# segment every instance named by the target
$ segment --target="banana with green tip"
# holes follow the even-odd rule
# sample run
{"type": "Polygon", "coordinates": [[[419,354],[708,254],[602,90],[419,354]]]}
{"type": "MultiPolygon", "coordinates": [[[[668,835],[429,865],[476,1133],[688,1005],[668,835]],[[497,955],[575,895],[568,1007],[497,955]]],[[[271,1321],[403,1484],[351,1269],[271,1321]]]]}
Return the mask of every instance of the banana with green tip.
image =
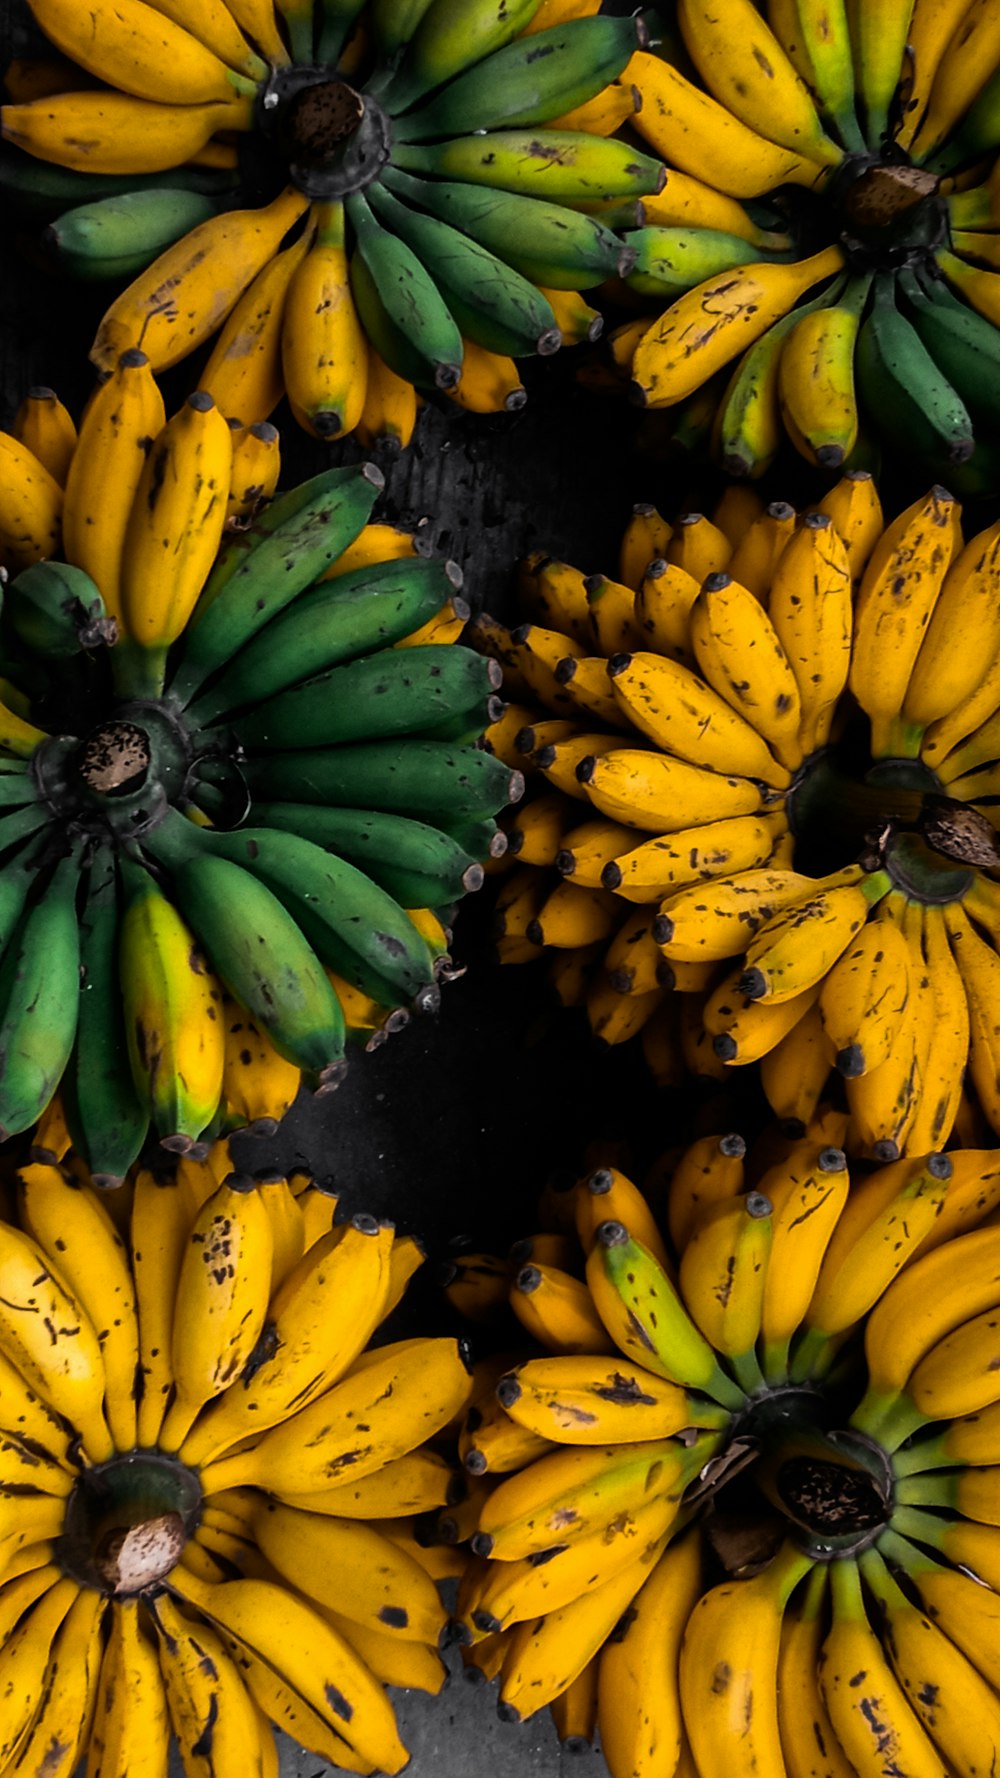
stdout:
{"type": "Polygon", "coordinates": [[[385,187],[410,207],[422,209],[451,225],[536,284],[557,289],[583,289],[629,269],[633,258],[616,234],[600,220],[538,196],[493,190],[465,182],[417,178],[394,165],[385,167],[382,177],[385,187]]]}
{"type": "Polygon", "coordinates": [[[433,144],[398,144],[393,158],[404,171],[435,179],[455,180],[494,190],[550,199],[556,203],[610,201],[659,192],[666,180],[663,164],[615,139],[594,136],[581,131],[547,130],[537,132],[512,130],[490,132],[487,138],[472,134],[433,144]]]}
{"type": "Polygon", "coordinates": [[[961,465],[971,457],[975,443],[973,421],[964,403],[921,339],[919,332],[896,305],[894,273],[876,275],[872,304],[857,336],[856,367],[868,409],[878,429],[894,439],[904,441],[909,453],[947,465],[961,465]]]}
{"type": "Polygon", "coordinates": [[[871,280],[870,274],[849,280],[839,300],[812,309],[793,326],[783,344],[778,371],[778,393],[783,422],[798,451],[824,470],[840,467],[853,451],[858,438],[858,410],[854,372],[855,346],[871,280]]]}
{"type": "Polygon", "coordinates": [[[327,471],[271,503],[253,525],[226,546],[205,582],[181,641],[178,664],[169,684],[170,697],[186,705],[207,677],[222,667],[274,617],[302,593],[353,542],[366,523],[385,479],[372,463],[327,471]]]}
{"type": "Polygon", "coordinates": [[[642,295],[670,302],[699,283],[737,266],[760,261],[762,249],[743,238],[709,228],[648,225],[626,233],[623,237],[626,247],[636,255],[626,279],[627,286],[642,295]]]}
{"type": "Polygon", "coordinates": [[[538,352],[549,356],[561,345],[561,336],[550,304],[533,283],[489,250],[440,219],[403,205],[384,186],[371,186],[371,203],[377,215],[410,247],[433,278],[439,292],[463,336],[491,352],[519,356],[538,352]]]}
{"type": "Polygon", "coordinates": [[[474,856],[439,827],[383,811],[319,808],[312,804],[255,803],[254,816],[262,826],[291,832],[353,863],[403,908],[442,907],[481,887],[484,872],[474,856]]]}
{"type": "Polygon", "coordinates": [[[392,116],[408,110],[426,93],[431,92],[509,44],[530,21],[538,9],[538,0],[461,0],[432,0],[411,26],[412,34],[404,41],[401,62],[386,88],[382,88],[381,99],[392,116]]]}
{"type": "MultiPolygon", "coordinates": [[[[79,936],[76,903],[81,861],[76,849],[56,864],[44,883],[44,891],[27,904],[9,938],[0,969],[0,1128],[4,1140],[36,1123],[55,1092],[69,1060],[76,1029],[79,999],[79,936]]],[[[12,875],[6,911],[9,920],[28,888],[15,864],[12,875]]]]}
{"type": "Polygon", "coordinates": [[[596,96],[621,74],[635,49],[645,47],[647,33],[640,17],[576,17],[517,39],[468,67],[445,88],[395,121],[394,140],[416,141],[459,135],[474,130],[544,124],[596,96]]]}
{"type": "Polygon", "coordinates": [[[252,706],[338,664],[394,644],[431,617],[447,597],[463,583],[456,564],[433,559],[414,557],[363,567],[303,591],[240,650],[230,664],[189,706],[191,720],[200,728],[243,706],[252,706]]]}

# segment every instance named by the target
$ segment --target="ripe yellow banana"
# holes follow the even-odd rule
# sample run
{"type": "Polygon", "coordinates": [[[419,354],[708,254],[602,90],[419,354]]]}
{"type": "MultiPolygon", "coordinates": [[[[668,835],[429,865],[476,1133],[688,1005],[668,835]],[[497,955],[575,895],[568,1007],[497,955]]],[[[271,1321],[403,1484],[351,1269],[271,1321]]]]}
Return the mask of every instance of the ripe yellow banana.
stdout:
{"type": "Polygon", "coordinates": [[[13,437],[24,445],[60,486],[65,487],[67,474],[77,444],[77,429],[69,411],[52,390],[42,385],[31,388],[18,407],[11,429],[13,437]]]}
{"type": "Polygon", "coordinates": [[[680,1262],[679,1281],[684,1301],[693,1320],[716,1351],[726,1356],[745,1388],[750,1378],[759,1379],[753,1351],[760,1331],[765,1282],[773,1234],[771,1200],[758,1190],[710,1205],[702,1211],[686,1243],[680,1262]]]}
{"type": "Polygon", "coordinates": [[[629,823],[643,831],[654,833],[673,832],[707,822],[756,812],[765,806],[760,787],[749,779],[715,772],[678,759],[643,750],[622,747],[593,760],[579,769],[589,797],[596,808],[616,822],[629,823]]]}
{"type": "Polygon", "coordinates": [[[761,1085],[768,1103],[784,1128],[790,1133],[804,1132],[810,1123],[827,1087],[834,1060],[834,1053],[824,1029],[817,1004],[813,1003],[790,1031],[761,1058],[761,1085]]]}
{"type": "Polygon", "coordinates": [[[765,999],[777,1005],[822,982],[824,977],[864,925],[871,907],[892,885],[886,872],[873,872],[857,884],[825,886],[820,882],[812,896],[774,915],[752,938],[745,951],[741,991],[752,1000],[765,999]]]}
{"type": "Polygon", "coordinates": [[[640,902],[659,901],[692,884],[765,866],[773,855],[776,843],[787,829],[781,812],[766,816],[744,816],[711,823],[673,835],[652,839],[605,867],[601,880],[626,900],[640,902]]]}
{"type": "Polygon", "coordinates": [[[225,1030],[225,1052],[222,1095],[232,1127],[255,1126],[260,1134],[273,1133],[295,1100],[301,1080],[301,1071],[275,1050],[266,1033],[257,1026],[246,1011],[223,995],[223,1018],[225,1030]]]}
{"type": "Polygon", "coordinates": [[[739,529],[729,567],[733,579],[753,593],[765,607],[770,607],[772,584],[778,564],[796,532],[797,516],[795,508],[785,501],[773,501],[763,508],[756,493],[745,484],[732,484],[733,490],[751,498],[754,504],[739,523],[739,529]]]}
{"type": "Polygon", "coordinates": [[[288,286],[281,323],[281,355],[285,387],[296,419],[316,437],[328,439],[354,431],[364,409],[367,368],[366,337],[354,303],[349,280],[343,203],[339,201],[314,205],[315,232],[305,255],[299,259],[288,286]]]}
{"type": "Polygon", "coordinates": [[[0,1350],[19,1370],[26,1384],[80,1432],[90,1462],[107,1461],[114,1448],[102,1411],[106,1379],[98,1335],[88,1315],[47,1263],[44,1252],[28,1235],[8,1225],[0,1229],[0,1350]]]}
{"type": "Polygon", "coordinates": [[[724,17],[704,0],[679,0],[677,15],[687,49],[703,80],[715,97],[751,129],[820,165],[837,166],[843,157],[842,150],[826,136],[809,91],[785,55],[782,47],[750,0],[737,0],[724,17]]]}
{"type": "Polygon", "coordinates": [[[683,570],[700,584],[711,574],[722,573],[727,569],[732,553],[732,544],[725,532],[703,513],[693,511],[680,515],[666,551],[667,561],[683,570]]]}
{"type": "Polygon", "coordinates": [[[89,354],[98,371],[112,369],[124,349],[137,346],[145,350],[155,371],[164,370],[206,341],[227,318],[239,299],[278,250],[284,238],[310,201],[291,185],[266,206],[256,210],[231,210],[198,225],[148,267],[107,309],[89,354]]]}
{"type": "Polygon", "coordinates": [[[115,0],[115,5],[97,4],[85,16],[71,0],[33,0],[32,9],[38,25],[65,55],[109,85],[139,98],[181,105],[207,104],[226,100],[235,92],[254,95],[256,83],[228,67],[204,43],[162,12],[136,0],[115,0]]]}
{"type": "Polygon", "coordinates": [[[669,165],[701,180],[710,167],[716,188],[732,197],[744,199],[760,196],[787,182],[811,187],[822,182],[823,170],[813,159],[774,144],[749,127],[715,99],[687,80],[671,62],[644,52],[636,52],[630,64],[630,73],[644,101],[635,119],[635,127],[669,165]]]}
{"type": "Polygon", "coordinates": [[[930,724],[946,717],[974,694],[983,681],[1000,643],[1000,522],[973,537],[957,555],[949,567],[906,686],[902,712],[905,723],[913,726],[915,743],[930,724]]]}
{"type": "Polygon", "coordinates": [[[837,1740],[854,1768],[886,1771],[890,1761],[915,1778],[943,1778],[943,1763],[907,1700],[867,1614],[858,1569],[852,1560],[841,1560],[830,1565],[834,1620],[822,1646],[820,1687],[837,1740]]]}
{"type": "Polygon", "coordinates": [[[245,427],[267,419],[280,400],[284,389],[282,366],[282,330],[289,283],[308,249],[310,237],[307,230],[289,247],[271,257],[241,294],[218,336],[199,380],[201,388],[210,393],[226,419],[239,419],[245,427]]]}
{"type": "Polygon", "coordinates": [[[629,1443],[666,1438],[690,1425],[721,1427],[726,1419],[724,1411],[688,1395],[684,1390],[622,1360],[604,1360],[589,1355],[532,1360],[506,1375],[498,1386],[498,1396],[506,1412],[521,1426],[554,1443],[591,1444],[629,1443]]]}
{"type": "Polygon", "coordinates": [[[858,411],[854,372],[854,351],[870,279],[865,277],[850,281],[838,302],[810,310],[791,330],[782,349],[778,373],[778,393],[784,424],[797,449],[807,460],[827,469],[838,468],[853,450],[858,438],[858,411]]]}
{"type": "MultiPolygon", "coordinates": [[[[244,133],[252,128],[253,95],[237,95],[203,104],[169,104],[102,89],[62,92],[45,98],[0,107],[0,134],[34,158],[90,174],[136,174],[165,171],[191,159],[204,149],[216,132],[233,131],[244,133]]],[[[111,342],[100,368],[111,368],[119,352],[141,341],[123,337],[116,346],[111,342]]]]}
{"type": "Polygon", "coordinates": [[[9,433],[0,431],[0,468],[3,478],[3,496],[0,502],[0,549],[12,568],[18,570],[55,554],[59,549],[63,508],[63,494],[60,485],[32,451],[9,433]]]}
{"type": "Polygon", "coordinates": [[[603,1327],[586,1285],[570,1274],[552,1265],[529,1264],[518,1272],[510,1291],[510,1305],[520,1322],[533,1337],[549,1351],[566,1354],[579,1353],[610,1352],[614,1347],[603,1327]]]}
{"type": "Polygon", "coordinates": [[[762,1366],[768,1381],[775,1384],[787,1374],[789,1344],[808,1311],[831,1237],[848,1197],[850,1181],[844,1152],[834,1146],[800,1143],[787,1166],[771,1169],[761,1177],[760,1188],[771,1202],[773,1231],[771,1253],[764,1281],[761,1312],[762,1366]]]}
{"type": "Polygon", "coordinates": [[[669,1183],[667,1212],[670,1237],[676,1252],[682,1254],[702,1212],[713,1204],[736,1196],[743,1191],[746,1145],[742,1136],[734,1132],[719,1137],[715,1135],[699,1138],[685,1148],[678,1160],[669,1183]]]}
{"type": "Polygon", "coordinates": [[[919,0],[913,10],[908,36],[909,79],[903,101],[903,119],[895,140],[902,149],[910,150],[917,131],[921,125],[942,59],[969,11],[969,0],[919,0]]]}
{"type": "Polygon", "coordinates": [[[952,952],[964,984],[968,1009],[970,1033],[968,1068],[987,1119],[994,1127],[1000,1115],[1000,1072],[1000,1021],[998,1017],[996,996],[1000,983],[1000,961],[992,943],[985,940],[969,918],[962,903],[946,905],[944,916],[952,952]]]}
{"type": "MultiPolygon", "coordinates": [[[[237,1666],[217,1631],[209,1624],[189,1618],[170,1594],[159,1594],[150,1609],[163,1650],[161,1660],[170,1719],[185,1764],[197,1771],[200,1750],[208,1737],[213,1771],[220,1778],[234,1778],[241,1772],[262,1778],[259,1724],[255,1705],[237,1666]]],[[[181,1568],[171,1571],[181,1597],[181,1568]]]]}
{"type": "Polygon", "coordinates": [[[755,596],[728,575],[720,572],[705,579],[690,614],[690,633],[699,669],[713,689],[763,737],[783,765],[793,772],[801,762],[802,750],[798,735],[801,718],[801,699],[793,670],[769,616],[755,596]]]}
{"type": "Polygon", "coordinates": [[[688,668],[657,654],[642,652],[616,656],[608,668],[614,698],[637,728],[658,746],[693,765],[726,774],[734,772],[782,788],[790,781],[790,773],[776,760],[755,725],[718,690],[688,668]]]}
{"type": "Polygon", "coordinates": [[[573,1193],[575,1230],[584,1254],[589,1256],[600,1224],[609,1220],[624,1222],[669,1275],[672,1264],[655,1216],[644,1193],[620,1170],[613,1167],[599,1167],[578,1182],[573,1193]]]}
{"type": "Polygon", "coordinates": [[[417,1640],[436,1646],[448,1616],[435,1586],[419,1564],[374,1527],[271,1502],[261,1506],[254,1517],[254,1533],[259,1546],[275,1570],[303,1594],[322,1605],[334,1601],[339,1611],[351,1622],[405,1641],[417,1640]]]}
{"type": "Polygon", "coordinates": [[[167,1762],[170,1728],[165,1689],[155,1646],[141,1621],[139,1600],[128,1598],[116,1601],[110,1615],[108,1638],[102,1659],[90,1735],[91,1761],[104,1778],[159,1778],[167,1762]]]}
{"type": "Polygon", "coordinates": [[[55,1636],[50,1653],[40,1704],[25,1738],[20,1742],[14,1767],[28,1773],[49,1772],[53,1778],[70,1778],[88,1745],[90,1723],[96,1695],[101,1659],[101,1628],[107,1602],[99,1592],[85,1587],[78,1590],[55,1636]]]}
{"type": "Polygon", "coordinates": [[[787,1610],[783,1618],[777,1670],[777,1697],[780,1740],[786,1778],[815,1778],[820,1771],[823,1778],[854,1778],[855,1769],[847,1760],[833,1730],[819,1684],[819,1665],[824,1632],[824,1610],[828,1585],[828,1570],[818,1566],[809,1577],[801,1603],[787,1610]]]}
{"type": "Polygon", "coordinates": [[[893,726],[903,706],[907,685],[948,568],[961,545],[960,508],[951,495],[938,486],[912,504],[885,529],[871,556],[863,576],[855,610],[854,634],[849,687],[872,722],[872,753],[876,757],[893,750],[893,726]]]}
{"type": "Polygon", "coordinates": [[[700,388],[713,375],[753,343],[792,308],[802,295],[839,271],[844,263],[840,247],[832,246],[793,264],[753,263],[709,279],[682,296],[644,333],[632,362],[633,391],[646,406],[672,406],[700,388]]]}
{"type": "Polygon", "coordinates": [[[884,522],[876,484],[868,470],[849,470],[819,502],[817,509],[830,517],[846,549],[853,583],[858,584],[870,557],[883,532],[884,522]]]}
{"type": "Polygon", "coordinates": [[[919,163],[930,158],[970,107],[983,85],[987,75],[1000,62],[1000,20],[988,0],[971,0],[960,17],[956,18],[935,72],[926,110],[909,146],[911,155],[919,163]]]}
{"type": "Polygon", "coordinates": [[[727,1778],[737,1760],[744,1769],[777,1774],[783,1771],[776,1697],[776,1687],[782,1619],[791,1593],[812,1565],[811,1559],[787,1542],[767,1568],[749,1580],[724,1582],[705,1592],[695,1605],[687,1621],[680,1652],[679,1679],[683,1718],[700,1778],[727,1778]]]}
{"type": "MultiPolygon", "coordinates": [[[[815,889],[815,879],[790,871],[765,868],[736,873],[706,890],[699,886],[681,891],[665,900],[657,924],[657,937],[665,956],[672,961],[718,962],[742,954],[750,938],[782,910],[808,899],[815,889]]],[[[858,881],[861,870],[854,866],[851,879],[858,881]]]]}
{"type": "Polygon", "coordinates": [[[882,908],[859,931],[833,964],[822,985],[818,1005],[823,1024],[834,1050],[837,1068],[848,1078],[866,1073],[880,1066],[889,1057],[905,1016],[911,986],[911,952],[901,927],[892,917],[883,917],[882,908]]]}
{"type": "Polygon", "coordinates": [[[462,337],[461,373],[457,384],[444,392],[457,406],[476,413],[517,412],[526,404],[527,397],[516,362],[512,357],[490,351],[476,342],[462,337]]]}
{"type": "Polygon", "coordinates": [[[673,1770],[681,1752],[682,1720],[678,1683],[678,1656],[683,1630],[701,1590],[701,1545],[697,1533],[677,1538],[662,1554],[634,1599],[622,1633],[609,1639],[601,1652],[598,1685],[601,1745],[612,1773],[652,1774],[661,1760],[667,1770],[673,1770]]]}

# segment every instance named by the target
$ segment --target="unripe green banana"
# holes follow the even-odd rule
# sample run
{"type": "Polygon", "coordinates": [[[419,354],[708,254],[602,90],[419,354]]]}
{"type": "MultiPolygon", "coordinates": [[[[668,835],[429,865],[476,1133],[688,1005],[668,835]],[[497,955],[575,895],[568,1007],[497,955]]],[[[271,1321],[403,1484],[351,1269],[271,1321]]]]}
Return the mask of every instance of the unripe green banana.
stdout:
{"type": "Polygon", "coordinates": [[[468,709],[478,697],[486,697],[503,682],[500,664],[456,644],[432,644],[411,649],[382,651],[334,668],[260,704],[239,722],[241,743],[255,749],[277,750],[321,746],[417,733],[468,709]]]}
{"type": "Polygon", "coordinates": [[[491,56],[517,36],[536,14],[540,0],[432,0],[416,27],[402,57],[399,68],[382,99],[390,113],[395,116],[463,70],[491,56]]]}
{"type": "Polygon", "coordinates": [[[639,152],[626,143],[580,131],[521,131],[512,129],[483,135],[471,134],[436,144],[397,144],[394,161],[404,169],[426,177],[452,179],[561,202],[580,200],[595,202],[654,194],[661,190],[667,177],[663,163],[639,152]]]}
{"type": "Polygon", "coordinates": [[[70,1055],[76,1029],[79,998],[79,939],[76,898],[80,869],[79,851],[73,850],[56,865],[42,892],[26,909],[12,937],[0,970],[0,1054],[4,1058],[0,1079],[0,1141],[33,1126],[56,1091],[70,1055]]]}
{"type": "Polygon", "coordinates": [[[254,805],[254,819],[263,826],[294,833],[351,862],[404,908],[439,907],[453,902],[482,885],[484,872],[472,854],[439,828],[396,814],[379,811],[316,807],[310,804],[268,803],[254,805]]]}
{"type": "Polygon", "coordinates": [[[80,919],[80,970],[79,1017],[75,1044],[61,1087],[73,1143],[99,1186],[118,1185],[140,1153],[148,1128],[148,1114],[137,1095],[128,1059],[118,962],[118,939],[122,900],[115,857],[110,849],[101,849],[90,863],[85,907],[80,919]]]}
{"type": "Polygon", "coordinates": [[[877,277],[872,305],[860,329],[856,351],[858,381],[867,409],[882,434],[908,453],[947,464],[963,464],[971,455],[975,445],[973,426],[968,410],[921,340],[919,334],[896,306],[892,273],[877,277]]]}
{"type": "Polygon", "coordinates": [[[178,188],[162,187],[154,189],[121,193],[84,204],[59,216],[44,232],[43,244],[58,268],[80,278],[92,280],[128,278],[146,267],[157,255],[188,232],[217,213],[218,205],[208,196],[178,188]]]}
{"type": "Polygon", "coordinates": [[[452,389],[460,379],[463,352],[461,334],[430,274],[405,242],[381,226],[364,196],[357,191],[346,199],[346,209],[358,243],[350,267],[351,287],[364,324],[382,358],[399,376],[421,388],[452,389]]]}
{"type": "Polygon", "coordinates": [[[495,757],[473,747],[458,747],[442,742],[413,740],[403,749],[394,739],[283,754],[247,761],[244,772],[253,795],[265,800],[308,801],[362,809],[380,809],[425,819],[455,833],[454,823],[478,822],[522,796],[524,776],[505,767],[495,757]]]}
{"type": "Polygon", "coordinates": [[[741,238],[724,232],[705,228],[671,228],[651,225],[628,233],[624,238],[627,246],[635,252],[635,263],[627,278],[628,286],[642,294],[670,301],[705,280],[738,265],[747,264],[765,257],[760,248],[741,238]]]}
{"type": "Polygon", "coordinates": [[[41,655],[59,659],[71,658],[82,650],[114,642],[117,637],[117,625],[107,614],[99,588],[85,571],[70,564],[48,559],[23,569],[7,586],[4,607],[4,623],[9,623],[20,642],[41,655]]]}

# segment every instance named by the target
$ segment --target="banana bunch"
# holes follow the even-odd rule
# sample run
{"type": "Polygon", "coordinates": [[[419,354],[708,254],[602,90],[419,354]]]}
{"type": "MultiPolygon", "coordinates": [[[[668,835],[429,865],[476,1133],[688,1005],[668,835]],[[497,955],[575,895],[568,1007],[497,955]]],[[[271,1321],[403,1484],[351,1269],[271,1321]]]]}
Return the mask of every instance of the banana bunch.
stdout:
{"type": "MultiPolygon", "coordinates": [[[[480,1497],[457,1608],[466,1664],[499,1685],[499,1715],[516,1722],[549,1705],[563,1739],[586,1746],[597,1729],[612,1778],[723,1777],[734,1770],[793,1774],[823,1772],[883,1775],[889,1755],[900,1770],[933,1774],[987,1770],[1000,1736],[1000,1668],[995,1649],[1000,1587],[997,1384],[990,1327],[1000,1303],[1000,1175],[994,1150],[938,1151],[851,1179],[841,1140],[848,1118],[826,1105],[802,1139],[770,1142],[769,1165],[752,1167],[739,1136],[707,1136],[675,1155],[667,1173],[661,1225],[640,1189],[620,1170],[604,1166],[576,1182],[556,1228],[528,1242],[552,1288],[534,1333],[541,1355],[506,1354],[479,1366],[459,1445],[480,1497]]],[[[468,1537],[465,1506],[438,1521],[468,1537]]]]}
{"type": "Polygon", "coordinates": [[[664,183],[662,164],[613,135],[638,106],[630,64],[649,38],[643,19],[596,16],[591,0],[467,0],[458,8],[449,0],[211,0],[101,0],[85,15],[72,0],[28,0],[36,22],[70,65],[12,70],[1,115],[0,189],[30,217],[49,218],[44,241],[57,267],[74,276],[131,281],[101,321],[90,356],[100,372],[113,369],[122,351],[140,346],[160,372],[215,339],[201,380],[226,416],[248,426],[266,419],[284,393],[299,424],[315,437],[410,441],[420,392],[441,392],[474,413],[517,409],[526,400],[515,360],[597,336],[602,320],[579,293],[629,270],[635,256],[615,231],[642,219],[640,199],[664,183]]]}
{"type": "Polygon", "coordinates": [[[637,258],[626,283],[634,294],[628,318],[610,335],[614,374],[642,406],[680,411],[682,429],[703,392],[710,391],[710,449],[729,476],[762,476],[788,440],[805,461],[827,471],[868,458],[873,439],[965,493],[987,493],[995,486],[1000,449],[997,367],[1000,363],[1000,30],[991,6],[904,0],[873,6],[818,6],[811,0],[735,0],[723,10],[702,0],[680,0],[649,50],[639,50],[628,70],[643,101],[631,125],[667,164],[666,185],[644,202],[644,221],[622,237],[637,258]]]}
{"type": "Polygon", "coordinates": [[[468,616],[457,566],[419,554],[412,534],[369,520],[383,479],[374,465],[334,469],[267,501],[277,476],[277,434],[266,423],[236,438],[210,394],[197,391],[169,421],[146,355],[132,348],[94,395],[60,472],[54,454],[67,426],[52,392],[34,392],[16,436],[1,434],[0,534],[12,569],[0,618],[0,1128],[4,1138],[32,1127],[58,1091],[74,1144],[98,1178],[117,1183],[140,1152],[148,1130],[180,1152],[246,1122],[273,1131],[303,1081],[324,1092],[340,1080],[349,1040],[375,1048],[418,1011],[434,1010],[451,969],[446,921],[455,902],[483,881],[481,858],[502,848],[493,813],[520,789],[519,777],[476,745],[486,723],[499,714],[500,667],[456,643],[468,616]]]}
{"type": "Polygon", "coordinates": [[[756,1062],[773,1111],[801,1131],[839,1071],[851,1116],[849,1152],[884,1161],[944,1145],[955,1128],[970,1141],[979,1123],[1000,1132],[1000,1042],[990,1010],[1000,984],[996,758],[1000,748],[1000,524],[964,540],[958,501],[936,486],[887,524],[870,474],[851,471],[805,514],[734,486],[711,517],[686,512],[671,526],[650,506],[637,506],[623,538],[615,581],[536,554],[521,566],[520,597],[529,622],[510,630],[484,617],[471,628],[478,646],[501,663],[510,704],[486,737],[497,756],[526,771],[528,795],[504,821],[509,850],[496,864],[496,954],[509,963],[543,958],[562,1004],[584,1007],[596,1037],[613,1044],[640,1033],[655,1079],[677,1086],[692,1074],[723,1080],[732,1068],[756,1062]]]}
{"type": "Polygon", "coordinates": [[[0,1733],[3,1761],[16,1770],[71,1774],[84,1759],[89,1771],[165,1778],[173,1738],[186,1774],[234,1778],[277,1772],[276,1728],[339,1770],[398,1773],[408,1761],[385,1685],[439,1692],[446,1676],[437,1646],[448,1619],[429,1560],[413,1536],[413,1515],[444,1506],[455,1476],[439,1436],[465,1405],[472,1387],[460,1341],[427,1337],[368,1348],[423,1258],[416,1242],[364,1213],[334,1224],[337,1201],[303,1175],[257,1182],[233,1170],[227,1143],[216,1143],[202,1163],[183,1158],[173,1174],[134,1168],[119,1193],[102,1195],[79,1156],[28,1163],[14,1174],[15,1215],[0,1225],[0,1377],[3,1389],[0,1662],[8,1695],[0,1733]]]}

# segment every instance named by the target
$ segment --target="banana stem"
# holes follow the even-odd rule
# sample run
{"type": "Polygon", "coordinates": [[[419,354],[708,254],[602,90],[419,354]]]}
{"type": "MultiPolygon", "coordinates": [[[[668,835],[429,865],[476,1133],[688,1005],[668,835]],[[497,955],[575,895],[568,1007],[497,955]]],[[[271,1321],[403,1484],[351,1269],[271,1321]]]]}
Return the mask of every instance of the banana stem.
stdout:
{"type": "Polygon", "coordinates": [[[885,1558],[912,1575],[940,1566],[931,1556],[920,1550],[905,1537],[890,1527],[884,1531],[877,1541],[875,1547],[885,1558]]]}
{"type": "Polygon", "coordinates": [[[803,1383],[822,1376],[832,1362],[837,1350],[833,1337],[820,1328],[806,1328],[799,1336],[789,1369],[789,1380],[794,1383],[803,1383]]]}
{"type": "Polygon", "coordinates": [[[158,698],[163,694],[168,647],[146,648],[126,638],[121,640],[109,651],[114,685],[118,696],[130,698],[158,698]]]}
{"type": "Polygon", "coordinates": [[[893,1512],[888,1530],[919,1544],[925,1544],[938,1551],[944,1551],[950,1523],[918,1508],[899,1504],[893,1512]]]}
{"type": "Polygon", "coordinates": [[[763,1351],[762,1369],[767,1383],[772,1388],[788,1383],[789,1378],[789,1352],[791,1335],[782,1341],[765,1343],[763,1351]]]}
{"type": "Polygon", "coordinates": [[[763,1372],[754,1347],[750,1347],[744,1353],[728,1358],[727,1362],[741,1388],[748,1397],[766,1389],[768,1380],[763,1372]]]}
{"type": "Polygon", "coordinates": [[[849,1424],[877,1441],[888,1454],[894,1453],[904,1441],[929,1421],[901,1390],[895,1395],[868,1394],[851,1417],[849,1424]]]}
{"type": "Polygon", "coordinates": [[[955,1505],[955,1487],[952,1472],[942,1474],[932,1472],[903,1477],[897,1482],[896,1499],[902,1507],[925,1506],[949,1508],[955,1505]]]}
{"type": "Polygon", "coordinates": [[[947,1448],[947,1435],[943,1434],[936,1437],[919,1441],[906,1450],[896,1450],[892,1457],[893,1470],[898,1479],[941,1468],[954,1467],[955,1460],[947,1448]]]}
{"type": "Polygon", "coordinates": [[[875,759],[890,758],[918,759],[926,726],[909,721],[899,713],[881,724],[876,732],[874,721],[872,729],[872,754],[875,759]]]}

